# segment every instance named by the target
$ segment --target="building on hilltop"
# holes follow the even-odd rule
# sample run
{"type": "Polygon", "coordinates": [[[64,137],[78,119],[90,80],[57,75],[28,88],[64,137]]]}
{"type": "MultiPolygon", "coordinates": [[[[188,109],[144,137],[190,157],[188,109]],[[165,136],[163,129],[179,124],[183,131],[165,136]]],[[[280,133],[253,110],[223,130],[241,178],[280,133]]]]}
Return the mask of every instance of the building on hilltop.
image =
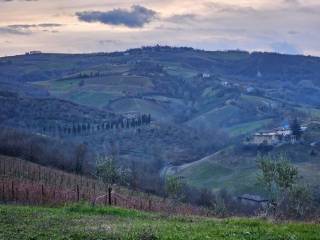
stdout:
{"type": "Polygon", "coordinates": [[[26,52],[26,55],[38,55],[43,53],[40,51],[29,51],[31,52],[26,52]]]}

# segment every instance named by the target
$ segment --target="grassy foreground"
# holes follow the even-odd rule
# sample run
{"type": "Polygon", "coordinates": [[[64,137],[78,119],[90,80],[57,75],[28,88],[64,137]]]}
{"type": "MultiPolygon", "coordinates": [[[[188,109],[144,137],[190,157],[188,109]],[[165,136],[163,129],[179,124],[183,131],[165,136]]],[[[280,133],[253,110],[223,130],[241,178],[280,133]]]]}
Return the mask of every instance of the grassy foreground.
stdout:
{"type": "Polygon", "coordinates": [[[172,217],[156,214],[146,213],[130,210],[115,208],[94,208],[84,205],[74,205],[58,208],[30,207],[0,205],[0,239],[3,240],[20,239],[18,240],[28,239],[32,240],[39,239],[83,239],[87,240],[120,239],[139,239],[143,240],[164,239],[178,240],[181,239],[211,239],[218,240],[222,239],[239,240],[298,240],[308,239],[313,240],[320,239],[320,224],[302,224],[298,223],[282,224],[276,224],[261,220],[251,219],[231,219],[221,220],[205,218],[191,217],[172,217]]]}

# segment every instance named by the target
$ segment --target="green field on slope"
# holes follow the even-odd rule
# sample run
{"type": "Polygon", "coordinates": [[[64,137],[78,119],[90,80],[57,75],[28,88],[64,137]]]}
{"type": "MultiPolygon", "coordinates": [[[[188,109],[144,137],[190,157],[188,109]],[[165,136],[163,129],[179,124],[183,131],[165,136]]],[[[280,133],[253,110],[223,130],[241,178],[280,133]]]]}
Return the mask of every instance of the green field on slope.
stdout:
{"type": "Polygon", "coordinates": [[[0,205],[0,239],[12,240],[15,239],[19,240],[30,239],[36,240],[49,239],[61,240],[64,239],[88,239],[92,240],[115,239],[145,240],[162,239],[174,240],[197,239],[202,240],[206,239],[225,240],[251,240],[255,239],[264,240],[314,240],[319,239],[320,224],[286,223],[276,224],[268,221],[255,219],[221,219],[193,217],[188,217],[168,216],[141,212],[130,210],[115,208],[94,208],[84,205],[74,205],[67,207],[60,208],[26,207],[0,205]]]}

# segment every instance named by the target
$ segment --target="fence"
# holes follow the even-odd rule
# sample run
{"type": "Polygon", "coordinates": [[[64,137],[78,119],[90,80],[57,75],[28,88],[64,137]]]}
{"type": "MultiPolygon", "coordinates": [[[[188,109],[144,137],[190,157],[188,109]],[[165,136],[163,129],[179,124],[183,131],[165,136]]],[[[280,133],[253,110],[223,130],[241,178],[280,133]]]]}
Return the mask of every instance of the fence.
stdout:
{"type": "Polygon", "coordinates": [[[89,202],[100,205],[103,204],[109,204],[109,198],[112,205],[127,208],[148,211],[170,213],[189,215],[209,215],[210,213],[205,209],[185,204],[175,203],[170,200],[138,192],[134,192],[127,189],[115,186],[110,193],[105,185],[97,180],[41,166],[37,164],[14,158],[4,157],[0,156],[0,202],[9,203],[19,203],[35,205],[58,205],[83,201],[89,202]]]}

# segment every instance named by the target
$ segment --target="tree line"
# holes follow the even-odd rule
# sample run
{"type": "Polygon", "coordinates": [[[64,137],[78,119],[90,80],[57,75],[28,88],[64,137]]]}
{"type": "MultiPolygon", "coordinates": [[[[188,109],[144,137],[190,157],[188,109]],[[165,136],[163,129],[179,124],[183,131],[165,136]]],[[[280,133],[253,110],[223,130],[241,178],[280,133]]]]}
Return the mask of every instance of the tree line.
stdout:
{"type": "Polygon", "coordinates": [[[94,133],[99,132],[107,131],[115,129],[131,129],[151,124],[151,114],[143,114],[135,118],[120,118],[116,120],[107,121],[98,123],[92,122],[87,122],[67,124],[61,124],[54,122],[47,124],[43,124],[40,130],[41,133],[46,134],[64,136],[72,135],[71,136],[85,135],[89,135],[94,133]]]}

